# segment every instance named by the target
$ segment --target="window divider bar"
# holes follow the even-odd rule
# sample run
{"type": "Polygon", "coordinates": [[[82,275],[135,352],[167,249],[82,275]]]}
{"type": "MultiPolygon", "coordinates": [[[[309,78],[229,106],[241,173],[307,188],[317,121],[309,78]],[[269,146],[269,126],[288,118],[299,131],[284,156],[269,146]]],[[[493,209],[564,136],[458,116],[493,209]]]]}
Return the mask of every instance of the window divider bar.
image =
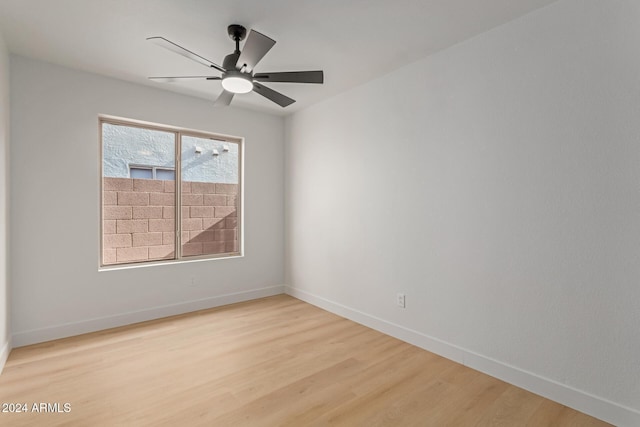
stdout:
{"type": "Polygon", "coordinates": [[[182,205],[181,201],[182,197],[182,170],[181,165],[182,151],[181,147],[182,135],[179,131],[175,133],[176,142],[175,140],[175,160],[176,158],[175,167],[175,181],[176,185],[175,192],[175,222],[174,226],[175,230],[175,259],[178,260],[182,259],[182,229],[181,225],[182,221],[182,205]]]}

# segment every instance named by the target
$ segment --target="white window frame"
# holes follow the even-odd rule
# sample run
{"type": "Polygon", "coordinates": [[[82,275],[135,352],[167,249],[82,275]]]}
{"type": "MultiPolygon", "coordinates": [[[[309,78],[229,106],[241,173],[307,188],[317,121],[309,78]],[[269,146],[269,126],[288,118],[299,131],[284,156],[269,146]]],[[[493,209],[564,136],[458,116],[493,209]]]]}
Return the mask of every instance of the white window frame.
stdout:
{"type": "MultiPolygon", "coordinates": [[[[98,115],[99,151],[99,213],[100,232],[99,270],[114,270],[127,268],[190,262],[205,260],[211,260],[240,257],[244,257],[244,185],[243,181],[244,173],[244,138],[240,137],[155,123],[107,115],[98,115]],[[175,228],[174,259],[138,261],[116,264],[103,264],[104,256],[104,208],[103,199],[104,187],[103,180],[104,154],[103,133],[102,128],[104,123],[115,125],[163,131],[175,134],[175,228]],[[234,252],[183,257],[182,252],[181,226],[182,220],[181,198],[182,192],[181,149],[182,136],[186,136],[212,139],[238,145],[238,188],[236,212],[237,218],[237,232],[238,250],[234,252]]],[[[129,167],[152,167],[154,180],[156,174],[155,169],[162,169],[171,170],[170,167],[129,164],[129,167]]]]}

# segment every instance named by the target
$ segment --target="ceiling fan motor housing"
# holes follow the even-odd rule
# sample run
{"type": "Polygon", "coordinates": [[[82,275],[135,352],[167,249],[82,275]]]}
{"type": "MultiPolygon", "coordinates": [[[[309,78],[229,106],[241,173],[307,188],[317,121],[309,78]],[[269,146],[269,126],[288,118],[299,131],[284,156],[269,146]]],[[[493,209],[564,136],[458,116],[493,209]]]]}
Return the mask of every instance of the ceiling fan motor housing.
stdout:
{"type": "Polygon", "coordinates": [[[234,93],[247,93],[253,89],[252,74],[251,72],[243,72],[235,67],[241,52],[236,51],[236,52],[230,54],[225,57],[223,63],[223,68],[227,71],[222,74],[222,84],[224,89],[234,93]]]}
{"type": "Polygon", "coordinates": [[[239,57],[240,56],[240,52],[235,52],[225,56],[225,57],[223,61],[223,68],[228,71],[236,69],[236,65],[239,57]]]}

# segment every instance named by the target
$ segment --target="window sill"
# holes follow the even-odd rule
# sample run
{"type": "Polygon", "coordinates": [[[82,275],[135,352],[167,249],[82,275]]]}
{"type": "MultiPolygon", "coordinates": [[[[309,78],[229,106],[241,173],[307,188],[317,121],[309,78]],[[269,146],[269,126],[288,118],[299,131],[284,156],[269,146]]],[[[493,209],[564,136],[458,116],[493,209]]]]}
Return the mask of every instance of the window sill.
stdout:
{"type": "Polygon", "coordinates": [[[189,259],[173,260],[161,260],[157,261],[115,265],[101,266],[97,268],[99,272],[133,269],[160,266],[183,264],[192,263],[233,259],[244,258],[244,254],[240,253],[234,253],[232,254],[215,257],[210,257],[189,259]]]}

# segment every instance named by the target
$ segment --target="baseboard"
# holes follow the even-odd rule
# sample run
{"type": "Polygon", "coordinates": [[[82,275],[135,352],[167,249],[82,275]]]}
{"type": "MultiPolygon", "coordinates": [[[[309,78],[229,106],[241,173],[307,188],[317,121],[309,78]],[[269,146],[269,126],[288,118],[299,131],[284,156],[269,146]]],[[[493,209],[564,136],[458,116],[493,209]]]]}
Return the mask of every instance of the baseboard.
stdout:
{"type": "Polygon", "coordinates": [[[12,341],[10,337],[6,343],[5,341],[5,343],[0,350],[0,374],[1,374],[6,363],[12,348],[12,341]]]}
{"type": "Polygon", "coordinates": [[[427,335],[351,308],[299,289],[285,286],[285,293],[306,302],[414,345],[534,393],[607,422],[622,427],[640,426],[640,412],[549,379],[473,352],[427,335]]]}
{"type": "Polygon", "coordinates": [[[129,312],[106,317],[96,318],[78,322],[55,325],[50,327],[14,333],[12,337],[13,347],[18,347],[102,330],[165,317],[246,301],[280,294],[284,293],[284,286],[278,285],[269,287],[234,293],[169,305],[161,306],[133,312],[129,312]]]}

